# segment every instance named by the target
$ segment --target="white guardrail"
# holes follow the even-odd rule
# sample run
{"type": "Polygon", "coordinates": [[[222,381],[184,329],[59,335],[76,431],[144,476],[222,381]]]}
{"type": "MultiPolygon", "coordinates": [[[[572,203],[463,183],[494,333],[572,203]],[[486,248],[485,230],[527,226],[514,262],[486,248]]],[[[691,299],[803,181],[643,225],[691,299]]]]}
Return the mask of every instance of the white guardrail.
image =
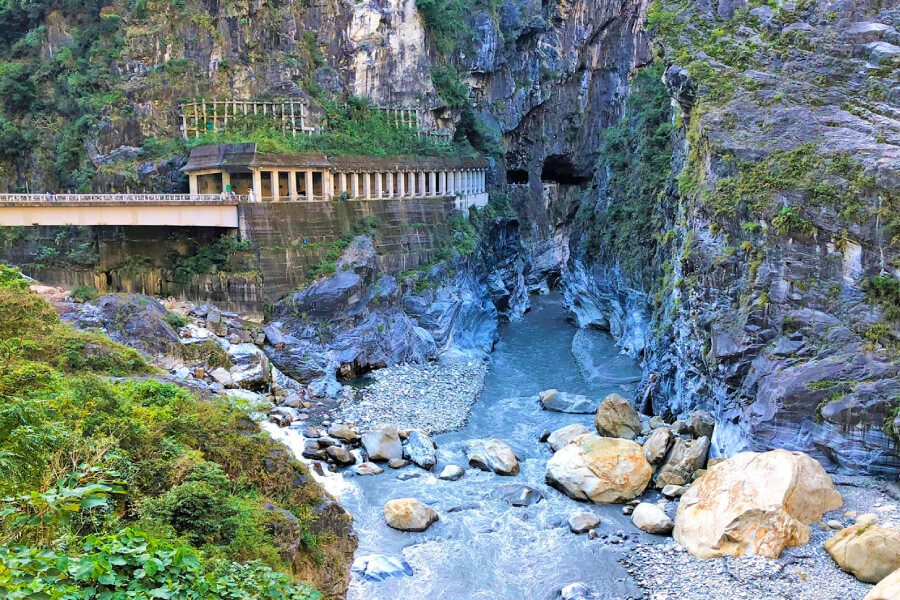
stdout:
{"type": "Polygon", "coordinates": [[[247,200],[246,196],[230,196],[219,194],[56,194],[52,193],[34,194],[6,194],[0,193],[0,203],[48,203],[90,203],[94,204],[111,203],[145,203],[150,204],[163,202],[190,203],[236,203],[247,200]]]}

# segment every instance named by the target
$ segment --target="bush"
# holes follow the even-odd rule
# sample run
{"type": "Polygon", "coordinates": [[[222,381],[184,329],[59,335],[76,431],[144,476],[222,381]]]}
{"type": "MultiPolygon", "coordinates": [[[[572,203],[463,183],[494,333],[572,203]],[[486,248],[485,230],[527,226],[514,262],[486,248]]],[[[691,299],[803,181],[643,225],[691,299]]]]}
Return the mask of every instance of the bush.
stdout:
{"type": "Polygon", "coordinates": [[[83,285],[78,285],[73,288],[69,296],[76,302],[92,302],[99,298],[99,293],[96,289],[83,285]]]}

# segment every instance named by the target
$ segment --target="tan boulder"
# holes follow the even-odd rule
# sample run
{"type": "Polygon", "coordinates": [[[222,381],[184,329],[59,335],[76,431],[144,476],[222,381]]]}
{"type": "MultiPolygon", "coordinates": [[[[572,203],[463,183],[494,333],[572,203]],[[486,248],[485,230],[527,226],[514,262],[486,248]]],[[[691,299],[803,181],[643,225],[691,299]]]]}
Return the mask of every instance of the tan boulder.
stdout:
{"type": "Polygon", "coordinates": [[[641,502],[634,509],[631,516],[633,524],[640,529],[648,533],[665,535],[670,533],[673,528],[673,523],[662,508],[655,504],[645,502],[641,502]]]}
{"type": "Polygon", "coordinates": [[[615,393],[607,396],[596,410],[595,417],[595,427],[601,436],[618,438],[633,439],[641,433],[642,425],[638,414],[630,401],[615,393]]]}
{"type": "Polygon", "coordinates": [[[643,447],[645,456],[648,462],[652,465],[657,465],[664,459],[672,443],[674,435],[670,428],[662,427],[654,430],[647,439],[643,447]]]}
{"type": "Polygon", "coordinates": [[[784,547],[802,545],[809,541],[810,529],[808,525],[819,520],[825,512],[839,508],[843,503],[829,476],[818,462],[803,453],[777,450],[764,453],[744,452],[715,465],[682,496],[675,518],[674,538],[695,557],[710,558],[728,555],[778,557],[784,547]]]}
{"type": "Polygon", "coordinates": [[[439,514],[429,506],[414,498],[403,498],[388,501],[385,505],[383,511],[386,524],[392,528],[404,531],[420,532],[426,530],[430,525],[439,520],[439,514]]]}
{"type": "Polygon", "coordinates": [[[694,440],[686,440],[676,437],[670,449],[659,468],[656,478],[656,486],[660,489],[668,485],[685,485],[694,480],[696,471],[704,466],[709,448],[709,439],[705,437],[694,440]]]}
{"type": "Polygon", "coordinates": [[[496,439],[476,439],[468,442],[465,451],[469,464],[484,471],[492,471],[498,475],[513,476],[519,474],[519,463],[514,451],[508,444],[496,439]]]}
{"type": "Polygon", "coordinates": [[[652,475],[652,469],[644,456],[641,446],[635,442],[618,438],[603,437],[593,434],[586,434],[573,438],[548,461],[545,475],[547,482],[573,498],[598,503],[611,503],[624,502],[642,494],[652,475]]]}
{"type": "Polygon", "coordinates": [[[589,429],[585,426],[581,424],[572,424],[553,431],[547,439],[547,442],[555,453],[568,443],[572,439],[580,435],[590,433],[589,429]]]}
{"type": "Polygon", "coordinates": [[[883,579],[865,596],[863,600],[900,600],[900,569],[894,571],[889,575],[883,579]]]}
{"type": "Polygon", "coordinates": [[[869,583],[877,583],[900,568],[900,530],[876,526],[876,520],[860,518],[855,525],[842,529],[825,542],[825,548],[843,570],[852,574],[861,581],[869,583]]]}

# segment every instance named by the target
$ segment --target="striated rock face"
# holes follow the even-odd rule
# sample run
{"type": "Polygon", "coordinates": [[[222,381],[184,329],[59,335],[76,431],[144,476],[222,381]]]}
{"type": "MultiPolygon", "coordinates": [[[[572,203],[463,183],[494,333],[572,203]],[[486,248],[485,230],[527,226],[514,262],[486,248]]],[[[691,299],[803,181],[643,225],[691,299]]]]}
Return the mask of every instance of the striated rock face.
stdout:
{"type": "Polygon", "coordinates": [[[676,515],[673,535],[692,555],[703,559],[728,555],[778,557],[784,547],[802,545],[809,541],[810,530],[808,525],[820,519],[825,512],[839,508],[842,501],[830,478],[819,463],[802,453],[778,450],[760,454],[745,452],[715,465],[682,496],[676,515]]]}
{"type": "Polygon", "coordinates": [[[855,525],[843,529],[825,542],[825,548],[843,570],[852,573],[858,580],[870,583],[877,583],[900,568],[900,530],[877,526],[877,516],[873,514],[859,516],[855,525]]]}
{"type": "Polygon", "coordinates": [[[640,445],[630,440],[602,437],[592,434],[586,434],[573,438],[547,462],[546,481],[573,498],[601,504],[624,502],[641,494],[649,482],[653,471],[644,456],[640,445]]]}

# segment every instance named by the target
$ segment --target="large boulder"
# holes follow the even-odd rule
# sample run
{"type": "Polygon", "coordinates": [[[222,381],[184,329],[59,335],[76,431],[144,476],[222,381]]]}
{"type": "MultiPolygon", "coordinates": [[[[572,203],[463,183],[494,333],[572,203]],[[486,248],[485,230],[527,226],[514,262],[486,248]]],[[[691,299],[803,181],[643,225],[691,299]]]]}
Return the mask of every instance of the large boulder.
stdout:
{"type": "Polygon", "coordinates": [[[896,600],[900,599],[900,568],[880,581],[862,600],[896,600]]]}
{"type": "Polygon", "coordinates": [[[381,425],[363,434],[362,439],[362,444],[371,460],[376,461],[388,461],[395,458],[403,458],[403,451],[397,428],[393,425],[381,425]]]}
{"type": "Polygon", "coordinates": [[[631,516],[633,524],[640,529],[648,533],[666,535],[672,531],[674,524],[661,507],[655,504],[646,502],[642,502],[634,508],[631,516]]]}
{"type": "Polygon", "coordinates": [[[429,506],[414,498],[403,498],[388,501],[385,505],[383,511],[385,521],[387,525],[395,529],[404,531],[421,532],[440,519],[438,513],[429,506]]]}
{"type": "Polygon", "coordinates": [[[809,541],[810,529],[808,525],[820,519],[825,512],[839,508],[842,501],[829,476],[818,462],[803,453],[776,450],[764,453],[744,452],[713,466],[682,496],[676,515],[673,535],[692,555],[701,558],[756,555],[772,558],[778,557],[784,547],[802,545],[809,541]]]}
{"type": "Polygon", "coordinates": [[[436,463],[435,444],[428,435],[418,430],[414,430],[409,433],[406,444],[403,449],[405,457],[418,466],[427,470],[432,470],[436,463]]]}
{"type": "Polygon", "coordinates": [[[617,394],[610,394],[603,401],[597,409],[595,416],[595,425],[598,432],[601,436],[618,438],[633,439],[641,434],[642,426],[640,418],[636,410],[628,400],[617,394]]]}
{"type": "Polygon", "coordinates": [[[695,438],[707,437],[711,439],[713,431],[715,427],[715,420],[709,412],[704,410],[695,410],[689,416],[688,425],[691,435],[695,438]]]}
{"type": "Polygon", "coordinates": [[[877,517],[873,515],[862,515],[855,525],[843,529],[825,542],[825,548],[843,570],[852,574],[861,581],[876,584],[900,567],[900,530],[877,526],[877,517]]]}
{"type": "Polygon", "coordinates": [[[672,443],[674,436],[672,430],[666,427],[661,427],[653,431],[648,437],[643,447],[644,453],[646,458],[651,465],[657,465],[664,459],[672,443]]]}
{"type": "Polygon", "coordinates": [[[228,355],[233,365],[230,374],[233,384],[243,389],[260,392],[268,390],[271,380],[271,370],[268,358],[256,345],[249,343],[233,344],[228,347],[228,355]]]}
{"type": "Polygon", "coordinates": [[[470,465],[485,471],[492,471],[500,475],[511,476],[517,475],[519,471],[518,459],[510,446],[496,439],[478,439],[469,441],[466,446],[466,455],[470,465]]]}
{"type": "Polygon", "coordinates": [[[709,447],[709,439],[705,437],[695,440],[685,440],[681,438],[675,438],[671,448],[662,463],[656,477],[656,485],[660,490],[667,485],[685,485],[693,481],[695,472],[704,467],[709,447]]]}
{"type": "Polygon", "coordinates": [[[576,414],[589,414],[595,411],[597,405],[596,401],[586,396],[559,391],[555,389],[551,389],[540,392],[539,397],[540,402],[543,409],[556,412],[562,412],[576,414]]]}
{"type": "Polygon", "coordinates": [[[575,437],[585,434],[590,433],[589,429],[585,426],[581,424],[573,424],[558,429],[554,431],[548,436],[546,441],[554,452],[559,450],[575,437]]]}
{"type": "Polygon", "coordinates": [[[584,434],[573,439],[547,462],[546,481],[573,498],[598,503],[613,503],[631,500],[643,492],[652,477],[652,470],[643,453],[641,446],[635,442],[618,438],[601,437],[594,434],[584,434]]]}

